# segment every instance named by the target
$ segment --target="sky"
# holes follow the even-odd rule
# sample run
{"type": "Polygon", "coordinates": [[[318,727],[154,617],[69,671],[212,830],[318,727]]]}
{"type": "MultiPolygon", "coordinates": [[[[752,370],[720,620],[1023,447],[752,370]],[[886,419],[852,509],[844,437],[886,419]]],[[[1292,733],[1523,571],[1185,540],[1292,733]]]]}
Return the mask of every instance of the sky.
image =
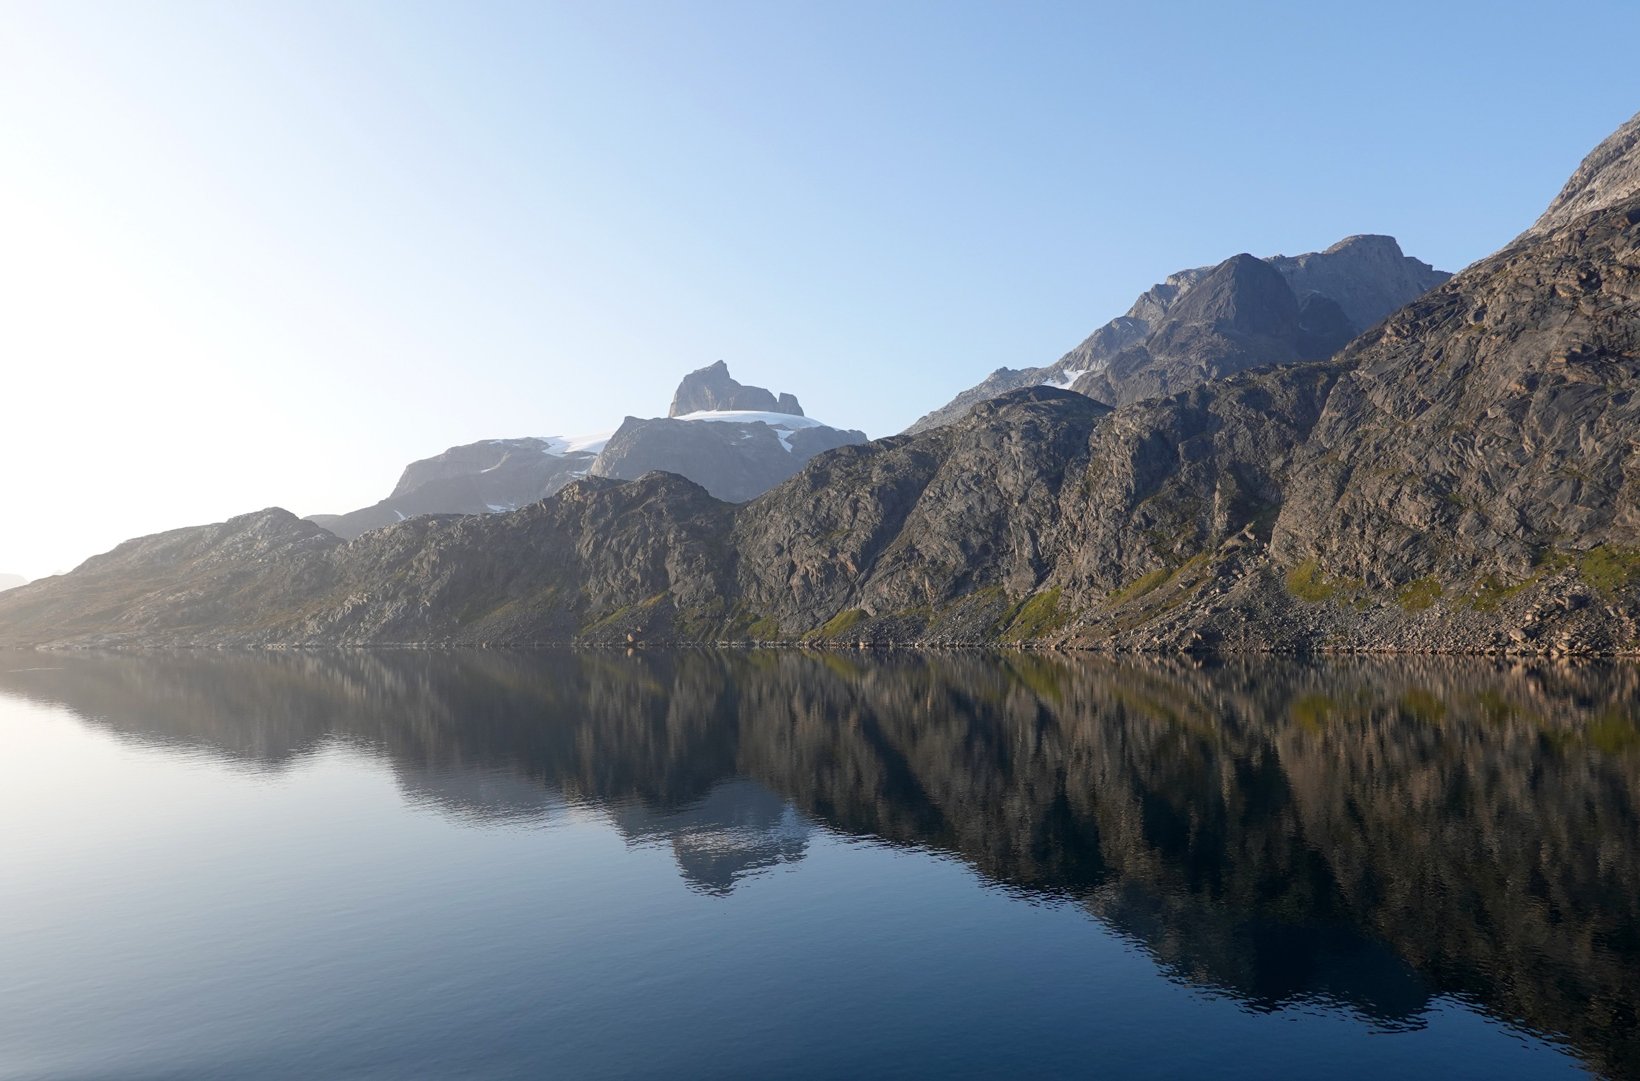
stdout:
{"type": "Polygon", "coordinates": [[[1499,3],[963,3],[958,0],[694,2],[91,2],[0,3],[0,571],[35,577],[63,571],[126,538],[279,504],[300,514],[347,511],[385,497],[405,463],[475,439],[606,431],[627,415],[663,415],[680,376],[722,358],[741,381],[797,393],[810,415],[875,436],[893,433],[995,369],[1050,363],[1167,273],[1237,254],[1302,253],[1362,231],[1394,234],[1408,253],[1455,271],[1529,226],[1587,151],[1640,107],[1640,4],[1592,0],[1570,7],[1499,3]]]}

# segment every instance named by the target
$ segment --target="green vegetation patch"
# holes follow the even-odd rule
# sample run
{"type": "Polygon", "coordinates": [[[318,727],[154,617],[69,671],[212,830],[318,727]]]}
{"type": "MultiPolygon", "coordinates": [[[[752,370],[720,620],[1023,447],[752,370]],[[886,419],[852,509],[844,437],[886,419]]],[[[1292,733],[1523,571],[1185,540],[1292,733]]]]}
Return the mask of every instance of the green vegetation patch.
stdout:
{"type": "Polygon", "coordinates": [[[1587,584],[1607,595],[1611,595],[1640,583],[1640,549],[1631,549],[1608,545],[1601,545],[1582,554],[1578,561],[1578,574],[1587,584]]]}
{"type": "Polygon", "coordinates": [[[1494,574],[1488,574],[1479,581],[1468,598],[1470,606],[1479,611],[1488,612],[1496,611],[1502,604],[1535,584],[1541,576],[1535,575],[1519,582],[1509,583],[1494,574]]]}
{"type": "Polygon", "coordinates": [[[1363,580],[1341,576],[1332,576],[1323,571],[1316,560],[1310,559],[1302,562],[1288,571],[1285,580],[1287,591],[1299,599],[1309,603],[1319,603],[1335,599],[1352,600],[1366,587],[1363,580]]]}
{"type": "Polygon", "coordinates": [[[1060,610],[1061,589],[1054,588],[1034,594],[1018,606],[1007,621],[1004,637],[1013,641],[1022,641],[1041,637],[1062,627],[1068,619],[1069,613],[1060,610]]]}
{"type": "Polygon", "coordinates": [[[765,616],[750,623],[746,632],[750,639],[754,641],[780,641],[783,633],[780,623],[772,617],[765,616]]]}
{"type": "Polygon", "coordinates": [[[1150,572],[1112,593],[1109,599],[1111,604],[1119,605],[1148,594],[1165,583],[1173,575],[1173,569],[1164,567],[1150,572]]]}
{"type": "Polygon", "coordinates": [[[824,624],[814,635],[819,638],[835,638],[848,634],[869,616],[865,610],[856,608],[841,611],[824,624]]]}
{"type": "Polygon", "coordinates": [[[1443,588],[1438,579],[1433,576],[1426,576],[1410,582],[1397,593],[1397,601],[1403,609],[1410,612],[1423,611],[1433,606],[1443,593],[1443,588]]]}

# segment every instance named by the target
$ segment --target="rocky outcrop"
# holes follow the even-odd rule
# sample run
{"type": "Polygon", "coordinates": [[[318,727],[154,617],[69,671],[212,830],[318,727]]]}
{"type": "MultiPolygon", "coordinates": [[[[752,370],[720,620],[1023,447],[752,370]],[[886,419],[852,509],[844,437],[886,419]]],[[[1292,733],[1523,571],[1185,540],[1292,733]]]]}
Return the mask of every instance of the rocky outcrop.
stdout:
{"type": "Polygon", "coordinates": [[[1211,378],[1257,365],[1327,357],[1356,334],[1451,276],[1403,253],[1392,236],[1359,235],[1346,238],[1324,251],[1261,260],[1280,274],[1298,310],[1295,318],[1286,311],[1292,306],[1271,287],[1269,276],[1253,274],[1242,255],[1215,266],[1180,271],[1143,293],[1126,314],[1106,324],[1053,364],[1035,368],[998,370],[939,409],[922,417],[907,430],[914,433],[954,421],[977,403],[1012,389],[1039,384],[1076,389],[1114,405],[1184,389],[1211,378]],[[1202,321],[1203,309],[1226,305],[1249,309],[1262,308],[1267,315],[1257,336],[1218,333],[1202,321]],[[1219,296],[1192,311],[1186,300],[1202,282],[1210,282],[1219,296]],[[1245,298],[1228,296],[1242,286],[1248,290],[1245,298]]]}
{"type": "Polygon", "coordinates": [[[692,372],[683,379],[675,393],[668,415],[674,418],[702,411],[747,411],[774,412],[802,416],[803,412],[795,396],[785,392],[777,396],[764,388],[740,384],[731,377],[726,363],[720,360],[709,366],[692,372]]]}

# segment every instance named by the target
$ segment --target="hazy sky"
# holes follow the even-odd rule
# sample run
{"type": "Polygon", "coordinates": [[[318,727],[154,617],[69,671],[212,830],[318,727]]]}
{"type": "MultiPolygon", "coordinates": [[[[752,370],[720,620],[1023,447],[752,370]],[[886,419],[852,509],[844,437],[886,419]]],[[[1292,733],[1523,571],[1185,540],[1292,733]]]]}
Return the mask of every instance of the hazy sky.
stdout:
{"type": "Polygon", "coordinates": [[[1049,363],[1166,273],[1232,254],[1312,251],[1353,232],[1392,232],[1409,252],[1453,270],[1497,247],[1531,222],[1587,150],[1640,107],[1640,4],[1244,3],[1002,4],[910,2],[245,3],[0,3],[0,570],[35,576],[66,569],[123,538],[277,504],[301,513],[348,510],[383,497],[406,462],[476,438],[594,431],[665,410],[679,375],[722,358],[739,379],[797,393],[812,415],[875,435],[891,433],[996,367],[1049,363]]]}

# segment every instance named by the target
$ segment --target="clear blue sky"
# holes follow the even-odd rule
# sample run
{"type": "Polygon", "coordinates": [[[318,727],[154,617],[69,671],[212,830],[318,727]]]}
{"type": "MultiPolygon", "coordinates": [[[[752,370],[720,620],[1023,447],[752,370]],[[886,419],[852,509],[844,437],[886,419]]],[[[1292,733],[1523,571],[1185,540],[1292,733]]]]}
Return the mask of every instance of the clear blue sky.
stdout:
{"type": "Polygon", "coordinates": [[[346,510],[382,497],[407,461],[480,437],[587,432],[664,411],[679,375],[720,358],[743,380],[797,393],[812,415],[879,436],[896,430],[996,367],[1048,363],[1166,273],[1232,254],[1312,251],[1356,231],[1394,233],[1408,252],[1455,271],[1527,226],[1588,149],[1640,107],[1640,4],[1381,4],[621,3],[73,3],[4,4],[0,46],[0,378],[0,502],[30,525],[0,532],[0,570],[36,575],[66,568],[123,537],[278,503],[301,513],[346,510]]]}

